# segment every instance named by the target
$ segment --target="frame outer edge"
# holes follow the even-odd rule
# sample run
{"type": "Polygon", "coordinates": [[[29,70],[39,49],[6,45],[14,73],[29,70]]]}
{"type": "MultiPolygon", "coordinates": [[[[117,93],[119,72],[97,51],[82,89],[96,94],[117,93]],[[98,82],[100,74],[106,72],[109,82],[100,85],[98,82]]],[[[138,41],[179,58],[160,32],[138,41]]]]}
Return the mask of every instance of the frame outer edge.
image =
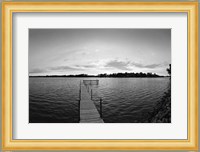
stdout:
{"type": "Polygon", "coordinates": [[[6,149],[11,146],[12,132],[12,124],[11,126],[12,117],[11,113],[12,113],[11,109],[12,101],[12,56],[12,48],[11,26],[12,28],[11,22],[11,17],[10,19],[11,14],[10,11],[9,6],[6,5],[6,3],[2,3],[2,149],[6,149]]]}
{"type": "MultiPolygon", "coordinates": [[[[36,2],[20,2],[3,2],[2,5],[2,53],[2,148],[5,150],[27,150],[25,149],[33,150],[37,150],[41,149],[46,150],[54,150],[58,149],[62,150],[67,149],[79,150],[83,149],[88,150],[88,149],[92,150],[101,150],[105,149],[116,150],[124,149],[125,146],[118,146],[116,143],[109,147],[110,144],[96,143],[95,145],[92,141],[90,144],[88,142],[84,147],[84,143],[80,143],[76,142],[71,145],[69,141],[66,141],[68,146],[63,146],[63,143],[58,144],[55,147],[55,143],[50,147],[51,143],[46,141],[44,144],[38,140],[36,142],[26,141],[18,141],[12,140],[12,92],[12,29],[11,20],[12,15],[11,11],[14,7],[14,5],[18,5],[18,6],[26,4],[30,5],[33,4],[40,4],[36,2]],[[40,142],[38,146],[34,145],[38,142],[40,142]],[[57,146],[62,145],[61,148],[57,146]],[[29,148],[28,145],[32,145],[29,148]]],[[[189,67],[189,78],[191,78],[189,81],[189,98],[193,105],[190,105],[190,115],[188,123],[190,123],[189,133],[190,133],[188,142],[183,142],[181,146],[175,147],[176,140],[175,143],[170,142],[171,146],[167,147],[167,141],[164,145],[162,142],[154,141],[161,144],[156,147],[154,146],[146,146],[145,147],[145,142],[141,143],[134,147],[129,144],[125,144],[128,146],[125,150],[137,150],[135,149],[143,150],[147,150],[148,148],[152,150],[171,150],[175,149],[180,150],[198,150],[198,105],[198,43],[198,2],[184,2],[184,5],[188,5],[192,6],[189,11],[191,16],[189,22],[193,21],[190,26],[188,37],[190,37],[189,42],[189,50],[193,52],[190,53],[189,64],[193,63],[189,67]],[[144,146],[140,147],[138,145],[144,145],[144,146]],[[194,32],[191,31],[194,30],[194,32]]],[[[160,4],[169,4],[178,5],[183,3],[170,2],[166,3],[157,3],[160,4]]],[[[111,5],[110,3],[102,2],[101,4],[105,5],[107,4],[111,5]]],[[[75,2],[70,2],[69,5],[73,4],[74,7],[75,2]]],[[[77,2],[79,5],[85,2],[77,2]]],[[[125,2],[121,2],[120,4],[128,4],[125,2]]],[[[94,1],[91,5],[91,8],[95,3],[94,1]]],[[[138,2],[138,3],[143,4],[148,4],[143,2],[142,3],[138,2]]],[[[45,4],[51,4],[51,2],[45,4]]],[[[39,3],[44,4],[45,3],[39,3]]]]}
{"type": "Polygon", "coordinates": [[[189,86],[188,84],[189,93],[188,97],[189,105],[189,116],[188,120],[189,130],[189,140],[193,149],[196,150],[198,150],[198,3],[194,2],[194,7],[190,9],[189,16],[190,21],[189,24],[189,35],[188,33],[189,41],[189,53],[188,60],[189,58],[188,72],[189,70],[188,76],[189,82],[188,80],[189,86]]]}
{"type": "Polygon", "coordinates": [[[6,4],[2,3],[2,149],[5,149],[6,145],[5,140],[5,118],[4,120],[5,116],[5,108],[4,110],[5,105],[4,100],[5,102],[5,75],[4,77],[5,73],[5,68],[4,70],[5,64],[5,57],[4,59],[5,53],[5,14],[4,16],[5,9],[5,5],[6,4]]]}

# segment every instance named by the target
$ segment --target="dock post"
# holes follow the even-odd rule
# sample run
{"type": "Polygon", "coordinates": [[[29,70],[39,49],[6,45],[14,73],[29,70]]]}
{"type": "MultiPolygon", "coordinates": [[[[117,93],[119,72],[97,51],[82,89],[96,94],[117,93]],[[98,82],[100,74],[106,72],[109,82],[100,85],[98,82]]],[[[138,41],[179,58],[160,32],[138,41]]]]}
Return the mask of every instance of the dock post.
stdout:
{"type": "Polygon", "coordinates": [[[79,109],[77,110],[79,110],[78,115],[79,113],[79,123],[80,121],[80,101],[82,100],[79,100],[79,107],[78,105],[79,109]]]}
{"type": "Polygon", "coordinates": [[[102,98],[100,98],[100,116],[102,119],[102,98]]]}
{"type": "Polygon", "coordinates": [[[79,94],[78,107],[78,120],[80,123],[80,108],[81,94],[81,79],[80,81],[80,85],[79,94]]]}
{"type": "Polygon", "coordinates": [[[79,100],[81,100],[81,81],[80,79],[80,83],[79,94],[79,100]]]}
{"type": "Polygon", "coordinates": [[[80,95],[81,93],[80,92],[80,88],[79,91],[79,101],[81,97],[80,95]]]}
{"type": "Polygon", "coordinates": [[[91,101],[92,99],[92,88],[91,90],[91,101]]]}

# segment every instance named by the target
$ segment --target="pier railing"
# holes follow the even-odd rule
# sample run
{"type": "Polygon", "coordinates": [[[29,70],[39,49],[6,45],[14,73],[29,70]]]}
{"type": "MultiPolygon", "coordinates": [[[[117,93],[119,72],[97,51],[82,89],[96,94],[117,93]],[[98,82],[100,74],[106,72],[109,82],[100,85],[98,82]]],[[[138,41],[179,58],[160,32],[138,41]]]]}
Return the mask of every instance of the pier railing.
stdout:
{"type": "Polygon", "coordinates": [[[99,80],[83,80],[83,84],[88,85],[98,85],[99,84],[99,80]]]}

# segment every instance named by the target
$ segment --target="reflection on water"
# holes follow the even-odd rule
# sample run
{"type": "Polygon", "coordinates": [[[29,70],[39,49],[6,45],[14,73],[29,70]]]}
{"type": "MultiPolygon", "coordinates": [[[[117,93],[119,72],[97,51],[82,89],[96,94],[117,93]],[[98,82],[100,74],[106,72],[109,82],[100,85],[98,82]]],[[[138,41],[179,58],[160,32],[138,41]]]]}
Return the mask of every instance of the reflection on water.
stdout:
{"type": "Polygon", "coordinates": [[[161,100],[168,88],[170,82],[169,78],[35,78],[31,77],[29,80],[29,119],[30,123],[41,123],[39,122],[46,123],[74,123],[78,122],[78,110],[79,88],[80,80],[87,79],[99,79],[99,85],[94,85],[90,87],[93,89],[93,99],[98,110],[99,110],[99,98],[101,97],[103,100],[103,116],[104,122],[109,123],[118,123],[141,122],[146,122],[148,118],[149,113],[152,113],[157,103],[161,100]]]}

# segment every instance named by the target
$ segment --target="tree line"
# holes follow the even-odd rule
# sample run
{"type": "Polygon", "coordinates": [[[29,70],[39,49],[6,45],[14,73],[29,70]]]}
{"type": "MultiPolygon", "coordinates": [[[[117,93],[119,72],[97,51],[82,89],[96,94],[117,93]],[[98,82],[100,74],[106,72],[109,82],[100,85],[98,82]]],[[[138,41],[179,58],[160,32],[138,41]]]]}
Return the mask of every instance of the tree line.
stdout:
{"type": "MultiPolygon", "coordinates": [[[[165,76],[161,76],[155,73],[149,73],[151,72],[145,73],[141,72],[137,73],[131,72],[130,73],[126,72],[124,73],[117,73],[107,74],[107,73],[95,75],[82,74],[72,75],[54,75],[38,76],[29,76],[32,77],[149,77],[147,78],[154,77],[163,77],[165,76]]],[[[169,64],[169,68],[166,69],[167,73],[168,71],[169,76],[171,76],[171,64],[169,64]]]]}
{"type": "Polygon", "coordinates": [[[82,74],[72,75],[54,75],[38,76],[29,76],[32,77],[164,77],[159,75],[158,75],[155,73],[142,73],[144,72],[136,73],[132,72],[130,73],[127,72],[123,73],[117,73],[107,74],[107,73],[95,75],[82,74]]]}

